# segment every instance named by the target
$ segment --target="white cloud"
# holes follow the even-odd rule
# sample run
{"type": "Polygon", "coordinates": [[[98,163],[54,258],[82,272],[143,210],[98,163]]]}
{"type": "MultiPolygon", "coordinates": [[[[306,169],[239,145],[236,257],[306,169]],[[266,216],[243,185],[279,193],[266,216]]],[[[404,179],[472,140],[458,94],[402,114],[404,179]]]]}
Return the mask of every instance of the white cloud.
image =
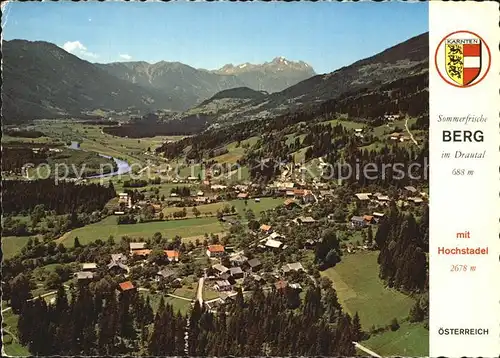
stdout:
{"type": "Polygon", "coordinates": [[[118,56],[122,59],[127,60],[131,60],[132,58],[133,57],[127,54],[121,54],[118,56]]]}
{"type": "Polygon", "coordinates": [[[64,50],[75,55],[80,56],[91,58],[97,58],[100,56],[95,53],[89,51],[88,52],[86,47],[79,41],[68,41],[62,46],[64,50]]]}
{"type": "Polygon", "coordinates": [[[83,44],[78,41],[68,41],[63,45],[63,49],[67,51],[68,52],[73,53],[77,50],[84,51],[87,49],[83,44]]]}

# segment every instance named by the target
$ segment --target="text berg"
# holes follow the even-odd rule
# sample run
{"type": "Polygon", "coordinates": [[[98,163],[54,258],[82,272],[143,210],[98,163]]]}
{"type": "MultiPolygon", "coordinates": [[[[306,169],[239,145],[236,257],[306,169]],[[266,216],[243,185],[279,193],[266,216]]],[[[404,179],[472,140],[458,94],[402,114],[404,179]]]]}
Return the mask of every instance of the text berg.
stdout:
{"type": "Polygon", "coordinates": [[[452,130],[454,131],[447,130],[443,130],[443,142],[483,142],[484,138],[482,130],[473,131],[467,130],[452,130]]]}

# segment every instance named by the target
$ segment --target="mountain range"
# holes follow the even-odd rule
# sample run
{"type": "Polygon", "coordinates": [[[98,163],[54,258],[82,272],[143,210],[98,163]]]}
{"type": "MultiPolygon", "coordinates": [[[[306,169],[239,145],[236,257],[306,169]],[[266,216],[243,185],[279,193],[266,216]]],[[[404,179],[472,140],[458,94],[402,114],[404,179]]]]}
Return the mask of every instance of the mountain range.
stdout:
{"type": "Polygon", "coordinates": [[[159,109],[168,109],[182,112],[178,118],[195,114],[208,114],[219,124],[266,118],[309,108],[316,109],[327,104],[330,108],[342,103],[346,106],[353,102],[362,107],[376,98],[387,103],[398,102],[391,93],[403,93],[407,101],[417,93],[404,91],[407,80],[417,85],[412,91],[421,92],[428,82],[428,33],[424,33],[370,57],[323,75],[317,75],[309,65],[301,61],[295,62],[279,57],[260,65],[246,63],[238,65],[229,64],[212,71],[194,68],[178,62],[160,62],[153,64],[145,62],[125,62],[105,64],[94,64],[84,61],[53,44],[39,41],[12,40],[3,42],[3,119],[8,121],[75,116],[93,109],[107,109],[122,110],[133,108],[144,112],[159,109]]]}
{"type": "Polygon", "coordinates": [[[14,122],[42,118],[55,118],[79,116],[84,112],[99,108],[103,109],[122,110],[129,108],[136,108],[140,110],[147,110],[157,107],[163,108],[184,109],[190,106],[183,99],[173,94],[168,94],[153,88],[145,88],[113,76],[98,67],[71,54],[53,44],[41,41],[12,40],[2,42],[3,58],[2,119],[7,122],[14,122]]]}
{"type": "Polygon", "coordinates": [[[288,60],[283,57],[275,57],[272,61],[257,65],[248,63],[241,64],[236,66],[229,64],[214,72],[219,74],[228,75],[235,75],[244,82],[246,86],[252,89],[262,91],[266,91],[270,93],[281,91],[297,83],[313,76],[316,74],[313,68],[305,62],[301,61],[296,62],[288,60]]]}
{"type": "Polygon", "coordinates": [[[199,69],[177,62],[169,62],[163,61],[152,64],[145,62],[121,62],[104,64],[90,63],[71,54],[51,43],[40,41],[12,40],[3,42],[3,118],[8,122],[41,118],[53,118],[78,116],[84,112],[99,109],[120,111],[133,108],[142,112],[160,109],[183,111],[200,104],[222,90],[245,87],[272,92],[281,90],[315,74],[310,66],[302,62],[294,62],[281,58],[259,65],[237,66],[238,71],[230,71],[231,64],[214,71],[199,69]]]}
{"type": "Polygon", "coordinates": [[[105,64],[93,64],[97,67],[120,79],[139,85],[145,88],[151,88],[180,97],[190,107],[222,90],[238,87],[246,85],[239,78],[233,75],[221,75],[205,70],[200,70],[178,62],[169,62],[163,61],[152,64],[142,62],[121,62],[105,64]]]}
{"type": "Polygon", "coordinates": [[[142,86],[158,89],[168,93],[175,93],[183,98],[192,105],[198,104],[200,100],[204,100],[223,90],[240,87],[248,87],[252,89],[270,92],[277,92],[315,75],[314,69],[302,61],[298,62],[290,61],[282,57],[278,57],[269,62],[262,64],[244,64],[236,66],[230,64],[224,66],[220,69],[211,71],[203,69],[197,69],[179,62],[170,62],[162,61],[152,64],[143,61],[137,62],[121,62],[105,64],[93,64],[117,77],[142,86]]]}
{"type": "MultiPolygon", "coordinates": [[[[220,100],[212,99],[215,105],[209,101],[204,103],[204,108],[212,109],[216,107],[220,108],[220,112],[206,111],[200,107],[195,108],[197,113],[209,114],[216,119],[217,124],[230,124],[250,120],[271,118],[283,114],[306,110],[313,111],[323,108],[341,107],[345,110],[350,105],[368,110],[369,106],[381,108],[381,103],[398,107],[397,102],[416,101],[415,96],[428,96],[428,86],[428,58],[429,38],[428,33],[424,33],[385,50],[375,55],[339,69],[333,72],[321,75],[316,75],[289,87],[282,91],[252,99],[242,100],[226,99],[223,106],[219,105],[220,100]],[[377,98],[378,102],[374,102],[372,98],[377,98]]],[[[358,116],[362,113],[351,113],[358,116]]]]}

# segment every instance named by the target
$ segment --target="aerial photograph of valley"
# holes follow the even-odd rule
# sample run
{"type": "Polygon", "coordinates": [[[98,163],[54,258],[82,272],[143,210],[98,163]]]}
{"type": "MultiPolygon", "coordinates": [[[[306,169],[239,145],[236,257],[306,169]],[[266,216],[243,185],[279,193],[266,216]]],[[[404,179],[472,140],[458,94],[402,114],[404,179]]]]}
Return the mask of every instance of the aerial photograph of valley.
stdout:
{"type": "Polygon", "coordinates": [[[2,2],[2,136],[1,140],[2,210],[2,356],[35,356],[429,356],[428,307],[429,197],[428,193],[429,67],[428,3],[255,2],[58,2],[2,2]]]}

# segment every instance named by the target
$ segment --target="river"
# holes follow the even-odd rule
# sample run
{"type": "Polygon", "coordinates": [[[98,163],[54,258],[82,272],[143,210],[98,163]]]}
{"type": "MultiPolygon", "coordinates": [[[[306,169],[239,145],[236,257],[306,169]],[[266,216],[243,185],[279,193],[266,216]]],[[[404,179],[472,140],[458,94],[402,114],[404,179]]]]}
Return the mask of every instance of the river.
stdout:
{"type": "MultiPolygon", "coordinates": [[[[100,156],[109,159],[113,159],[117,166],[117,170],[113,172],[102,174],[94,175],[86,177],[86,179],[90,179],[110,177],[112,176],[125,174],[131,172],[131,166],[126,161],[113,157],[100,153],[95,152],[100,156]]],[[[70,146],[68,148],[76,150],[84,150],[80,148],[79,142],[72,141],[70,146]]]]}

